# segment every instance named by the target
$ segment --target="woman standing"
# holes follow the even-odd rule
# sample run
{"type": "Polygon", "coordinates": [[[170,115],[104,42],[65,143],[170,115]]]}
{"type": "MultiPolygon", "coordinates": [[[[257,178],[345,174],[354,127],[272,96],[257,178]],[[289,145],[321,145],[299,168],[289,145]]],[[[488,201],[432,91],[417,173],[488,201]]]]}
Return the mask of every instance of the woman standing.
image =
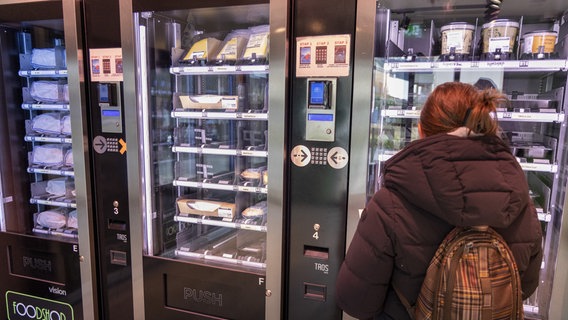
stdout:
{"type": "Polygon", "coordinates": [[[494,89],[480,90],[471,85],[458,82],[450,82],[438,86],[431,94],[422,108],[418,129],[421,139],[412,142],[385,163],[381,175],[381,187],[365,208],[337,279],[337,303],[347,313],[360,319],[410,319],[407,311],[394,290],[393,285],[411,304],[415,303],[429,263],[442,240],[454,226],[469,226],[488,225],[501,234],[511,248],[519,270],[524,300],[536,290],[542,257],[542,235],[541,226],[531,200],[525,175],[506,143],[501,138],[495,114],[497,106],[506,101],[506,97],[494,89]]]}

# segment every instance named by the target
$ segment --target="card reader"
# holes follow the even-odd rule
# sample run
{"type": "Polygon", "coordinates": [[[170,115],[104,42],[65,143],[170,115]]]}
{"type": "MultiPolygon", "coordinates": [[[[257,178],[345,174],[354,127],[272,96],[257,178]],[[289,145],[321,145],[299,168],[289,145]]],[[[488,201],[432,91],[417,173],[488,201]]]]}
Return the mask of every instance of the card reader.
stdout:
{"type": "Polygon", "coordinates": [[[337,78],[307,78],[307,99],[306,126],[306,140],[313,141],[324,141],[333,142],[335,139],[335,123],[336,101],[336,90],[337,78]]]}

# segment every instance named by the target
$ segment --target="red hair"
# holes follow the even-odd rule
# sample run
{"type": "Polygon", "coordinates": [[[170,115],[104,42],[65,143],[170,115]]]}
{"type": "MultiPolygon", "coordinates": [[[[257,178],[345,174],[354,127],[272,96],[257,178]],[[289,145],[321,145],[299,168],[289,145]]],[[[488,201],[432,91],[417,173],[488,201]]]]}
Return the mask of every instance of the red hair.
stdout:
{"type": "Polygon", "coordinates": [[[497,135],[499,128],[496,115],[496,111],[498,106],[507,101],[506,96],[500,92],[494,89],[490,89],[480,90],[469,84],[458,82],[447,82],[436,87],[425,102],[420,115],[420,124],[422,133],[425,137],[440,133],[445,133],[450,132],[459,127],[466,127],[473,132],[486,135],[497,135]]]}

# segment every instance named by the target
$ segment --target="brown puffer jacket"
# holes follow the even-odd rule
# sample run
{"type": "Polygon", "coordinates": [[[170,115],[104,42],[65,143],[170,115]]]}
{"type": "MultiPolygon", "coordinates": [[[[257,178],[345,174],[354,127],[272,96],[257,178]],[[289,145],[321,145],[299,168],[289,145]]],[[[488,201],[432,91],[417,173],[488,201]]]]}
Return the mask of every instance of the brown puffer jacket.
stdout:
{"type": "Polygon", "coordinates": [[[542,237],[541,226],[531,201],[525,176],[521,168],[505,143],[497,137],[462,137],[451,134],[439,134],[430,137],[414,141],[386,162],[382,176],[382,187],[374,196],[363,212],[355,234],[337,278],[336,297],[339,307],[352,316],[362,319],[375,318],[388,319],[387,315],[396,320],[409,319],[407,312],[392,289],[393,284],[414,305],[430,261],[445,235],[455,226],[489,225],[499,232],[511,247],[520,271],[524,299],[534,292],[538,284],[539,271],[542,259],[542,237]]]}

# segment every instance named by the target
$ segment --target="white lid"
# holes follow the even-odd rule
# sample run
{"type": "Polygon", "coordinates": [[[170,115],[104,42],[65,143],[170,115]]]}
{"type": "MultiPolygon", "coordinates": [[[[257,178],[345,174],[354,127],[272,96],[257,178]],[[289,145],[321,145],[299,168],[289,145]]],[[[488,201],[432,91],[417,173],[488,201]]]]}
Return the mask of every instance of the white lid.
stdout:
{"type": "Polygon", "coordinates": [[[513,20],[503,19],[497,19],[484,24],[483,24],[482,28],[499,27],[504,27],[502,26],[511,27],[519,27],[519,23],[513,20]]]}
{"type": "Polygon", "coordinates": [[[465,22],[454,22],[449,24],[448,24],[441,27],[441,31],[443,32],[449,30],[463,30],[461,29],[473,30],[475,29],[474,25],[469,24],[465,22]]]}

